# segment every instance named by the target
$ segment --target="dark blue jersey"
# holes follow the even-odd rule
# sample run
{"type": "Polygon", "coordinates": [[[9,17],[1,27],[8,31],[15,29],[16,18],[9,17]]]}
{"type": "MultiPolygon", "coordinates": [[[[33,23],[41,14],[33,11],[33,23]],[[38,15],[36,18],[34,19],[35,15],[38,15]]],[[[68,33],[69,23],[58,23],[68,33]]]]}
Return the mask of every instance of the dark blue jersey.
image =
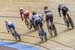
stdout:
{"type": "Polygon", "coordinates": [[[48,15],[52,15],[52,12],[49,10],[44,10],[44,14],[48,15]]]}

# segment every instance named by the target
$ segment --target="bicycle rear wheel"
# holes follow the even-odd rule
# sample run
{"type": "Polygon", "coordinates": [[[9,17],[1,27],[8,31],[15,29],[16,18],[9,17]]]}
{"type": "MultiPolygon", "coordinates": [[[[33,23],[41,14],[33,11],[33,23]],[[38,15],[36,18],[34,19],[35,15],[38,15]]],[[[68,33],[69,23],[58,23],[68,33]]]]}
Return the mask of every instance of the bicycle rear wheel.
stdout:
{"type": "Polygon", "coordinates": [[[72,19],[70,18],[72,17],[67,17],[69,18],[69,22],[72,28],[74,28],[74,24],[72,19]]]}
{"type": "Polygon", "coordinates": [[[52,36],[52,31],[51,24],[48,20],[47,26],[49,34],[52,36]]]}
{"type": "Polygon", "coordinates": [[[31,21],[25,21],[25,23],[28,29],[31,29],[32,28],[32,24],[31,21]]]}
{"type": "Polygon", "coordinates": [[[43,41],[45,41],[43,40],[47,41],[47,33],[43,30],[45,29],[39,29],[37,30],[39,35],[39,36],[42,42],[43,41]]]}
{"type": "Polygon", "coordinates": [[[54,23],[49,24],[49,23],[48,21],[48,25],[47,25],[49,33],[51,34],[49,35],[53,35],[54,33],[54,36],[57,36],[57,31],[55,26],[54,23]]]}
{"type": "Polygon", "coordinates": [[[57,31],[55,25],[53,23],[53,28],[54,36],[57,36],[57,31]]]}

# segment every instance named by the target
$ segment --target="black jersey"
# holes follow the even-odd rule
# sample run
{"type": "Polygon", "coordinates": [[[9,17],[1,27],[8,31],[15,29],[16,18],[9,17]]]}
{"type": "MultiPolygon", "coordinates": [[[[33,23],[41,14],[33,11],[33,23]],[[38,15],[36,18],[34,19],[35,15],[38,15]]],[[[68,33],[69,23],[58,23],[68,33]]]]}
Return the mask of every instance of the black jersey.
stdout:
{"type": "Polygon", "coordinates": [[[58,7],[59,13],[61,10],[63,14],[64,13],[68,12],[68,8],[65,6],[60,6],[58,7]]]}
{"type": "Polygon", "coordinates": [[[68,8],[64,6],[63,8],[62,6],[62,12],[67,12],[68,10],[68,8]]]}

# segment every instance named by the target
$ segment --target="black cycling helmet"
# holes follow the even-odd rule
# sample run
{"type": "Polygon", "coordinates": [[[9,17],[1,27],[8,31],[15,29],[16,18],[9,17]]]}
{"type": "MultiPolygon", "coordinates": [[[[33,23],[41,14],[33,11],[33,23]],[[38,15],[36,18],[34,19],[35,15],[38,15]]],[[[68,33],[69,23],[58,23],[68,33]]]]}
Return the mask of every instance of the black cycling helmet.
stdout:
{"type": "Polygon", "coordinates": [[[32,12],[32,15],[35,15],[36,13],[37,12],[32,12]]]}
{"type": "Polygon", "coordinates": [[[48,6],[45,6],[44,9],[48,9],[48,6]]]}
{"type": "Polygon", "coordinates": [[[63,4],[59,4],[59,7],[63,6],[63,4]]]}

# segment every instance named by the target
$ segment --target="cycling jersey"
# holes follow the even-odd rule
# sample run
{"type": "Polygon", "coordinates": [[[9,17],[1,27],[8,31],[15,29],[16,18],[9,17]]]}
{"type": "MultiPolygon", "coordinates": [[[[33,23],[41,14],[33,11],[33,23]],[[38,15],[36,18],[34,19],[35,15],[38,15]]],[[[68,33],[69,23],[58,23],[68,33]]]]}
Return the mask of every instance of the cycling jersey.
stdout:
{"type": "Polygon", "coordinates": [[[33,25],[35,21],[38,20],[42,20],[42,17],[37,14],[36,15],[32,15],[32,23],[33,25]]]}

